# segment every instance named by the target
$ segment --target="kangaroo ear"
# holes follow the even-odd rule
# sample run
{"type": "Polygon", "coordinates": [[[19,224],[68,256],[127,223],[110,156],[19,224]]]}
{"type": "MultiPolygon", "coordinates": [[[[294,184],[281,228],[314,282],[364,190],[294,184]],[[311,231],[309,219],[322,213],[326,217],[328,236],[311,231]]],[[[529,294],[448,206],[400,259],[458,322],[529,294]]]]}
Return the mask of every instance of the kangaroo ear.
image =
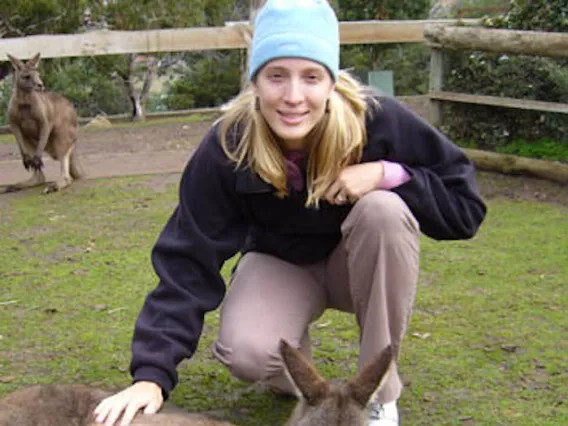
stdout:
{"type": "Polygon", "coordinates": [[[362,368],[355,378],[347,382],[347,386],[353,399],[362,407],[365,407],[375,392],[377,392],[383,385],[393,362],[393,350],[390,344],[377,357],[362,368]]]}
{"type": "Polygon", "coordinates": [[[321,377],[315,368],[307,358],[298,350],[289,345],[286,341],[280,339],[280,352],[284,362],[286,372],[294,385],[300,398],[304,398],[308,405],[315,405],[327,395],[329,387],[325,379],[321,377]]]}
{"type": "Polygon", "coordinates": [[[28,62],[27,64],[32,67],[36,68],[38,64],[40,59],[40,54],[39,52],[31,58],[28,62]]]}
{"type": "Polygon", "coordinates": [[[21,61],[17,58],[9,54],[7,54],[8,59],[9,59],[12,64],[14,69],[17,70],[21,70],[24,65],[22,61],[21,61]]]}

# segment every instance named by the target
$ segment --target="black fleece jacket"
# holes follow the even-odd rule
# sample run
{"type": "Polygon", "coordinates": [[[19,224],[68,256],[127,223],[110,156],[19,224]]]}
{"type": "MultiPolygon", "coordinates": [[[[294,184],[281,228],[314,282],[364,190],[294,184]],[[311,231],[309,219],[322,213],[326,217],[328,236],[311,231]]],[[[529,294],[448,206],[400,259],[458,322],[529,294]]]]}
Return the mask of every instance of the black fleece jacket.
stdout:
{"type": "MultiPolygon", "coordinates": [[[[316,262],[326,257],[341,240],[340,225],[349,212],[351,206],[334,206],[322,201],[320,209],[304,208],[307,193],[291,190],[290,196],[283,199],[274,196],[274,188],[248,169],[236,171],[221,149],[216,127],[212,127],[190,160],[182,175],[179,191],[179,203],[160,235],[152,251],[152,262],[160,283],[147,297],[135,325],[132,348],[133,354],[130,369],[134,381],[148,380],[159,383],[166,398],[178,381],[176,369],[179,362],[193,355],[201,335],[205,313],[218,308],[225,294],[225,283],[219,272],[224,262],[238,252],[257,251],[271,254],[294,263],[316,262]]],[[[486,208],[477,191],[472,164],[461,150],[436,129],[393,98],[380,98],[381,108],[370,113],[366,121],[368,140],[361,162],[388,160],[402,164],[412,178],[406,183],[393,189],[406,203],[418,221],[423,234],[438,240],[466,239],[473,236],[485,217],[486,208]]]]}

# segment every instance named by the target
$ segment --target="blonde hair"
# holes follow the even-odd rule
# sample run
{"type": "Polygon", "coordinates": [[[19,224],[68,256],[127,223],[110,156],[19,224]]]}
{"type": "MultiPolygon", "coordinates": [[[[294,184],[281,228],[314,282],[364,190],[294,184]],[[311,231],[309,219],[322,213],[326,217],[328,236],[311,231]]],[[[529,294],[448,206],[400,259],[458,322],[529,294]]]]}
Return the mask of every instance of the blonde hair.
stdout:
{"type": "MultiPolygon", "coordinates": [[[[306,207],[318,207],[327,190],[346,166],[359,162],[367,139],[365,127],[365,115],[367,105],[365,91],[356,79],[343,70],[339,75],[328,104],[328,111],[307,137],[314,142],[309,147],[306,182],[308,197],[307,195],[306,207]]],[[[218,120],[221,145],[227,157],[236,163],[236,168],[248,167],[276,189],[276,196],[283,197],[288,196],[286,169],[283,152],[279,146],[275,135],[256,106],[256,100],[253,88],[249,85],[225,107],[225,111],[218,120]]]]}

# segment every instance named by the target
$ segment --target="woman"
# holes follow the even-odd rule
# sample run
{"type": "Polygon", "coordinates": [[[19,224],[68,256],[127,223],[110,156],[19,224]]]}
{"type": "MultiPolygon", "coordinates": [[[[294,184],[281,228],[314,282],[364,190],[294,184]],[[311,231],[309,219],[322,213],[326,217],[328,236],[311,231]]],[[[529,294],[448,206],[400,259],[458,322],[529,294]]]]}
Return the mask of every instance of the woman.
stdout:
{"type": "MultiPolygon", "coordinates": [[[[248,381],[262,381],[277,392],[290,393],[294,391],[283,373],[277,343],[283,337],[310,356],[308,328],[328,307],[354,313],[360,328],[360,366],[391,343],[398,356],[413,304],[419,266],[419,231],[437,240],[470,238],[475,234],[487,211],[475,188],[474,167],[458,147],[396,100],[373,95],[345,72],[339,72],[338,20],[326,0],[269,0],[257,17],[251,52],[248,87],[227,107],[222,117],[207,134],[185,169],[180,183],[179,204],[158,239],[151,256],[160,283],[147,297],[134,330],[131,371],[135,384],[102,402],[95,411],[98,421],[112,426],[121,413],[126,425],[138,410],[155,413],[177,383],[176,364],[195,353],[205,313],[217,308],[223,300],[219,335],[211,351],[235,376],[248,381]],[[239,251],[243,254],[232,277],[230,289],[225,296],[225,284],[219,272],[224,262],[239,251]]],[[[403,388],[395,366],[369,408],[369,425],[398,425],[396,401],[403,388]]]]}

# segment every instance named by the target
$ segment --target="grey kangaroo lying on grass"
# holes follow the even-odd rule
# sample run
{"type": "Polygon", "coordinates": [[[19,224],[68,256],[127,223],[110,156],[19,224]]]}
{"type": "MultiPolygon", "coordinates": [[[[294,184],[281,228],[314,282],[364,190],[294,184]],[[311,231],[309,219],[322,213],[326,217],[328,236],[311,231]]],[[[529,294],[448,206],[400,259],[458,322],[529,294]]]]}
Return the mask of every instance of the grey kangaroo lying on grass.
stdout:
{"type": "Polygon", "coordinates": [[[74,106],[65,98],[57,93],[45,91],[38,69],[39,53],[25,63],[8,54],[14,69],[14,75],[12,92],[8,107],[8,124],[16,139],[21,154],[24,167],[34,173],[29,180],[1,187],[0,192],[9,192],[31,187],[43,185],[46,181],[43,171],[42,155],[45,150],[54,160],[60,161],[60,179],[50,183],[44,188],[44,193],[52,192],[60,190],[71,184],[73,180],[81,178],[83,174],[79,165],[75,149],[78,132],[78,123],[77,116],[74,106]]]}
{"type": "MultiPolygon", "coordinates": [[[[113,393],[84,385],[35,385],[15,392],[0,400],[0,426],[102,426],[94,421],[93,411],[100,401],[113,393]]],[[[190,414],[172,405],[165,404],[158,414],[150,415],[138,415],[131,425],[139,426],[230,426],[231,424],[198,414],[190,414]]]]}
{"type": "MultiPolygon", "coordinates": [[[[381,385],[388,372],[393,359],[391,347],[387,348],[373,361],[361,370],[355,378],[336,384],[331,383],[322,378],[312,364],[296,349],[281,340],[280,351],[288,374],[297,389],[300,400],[286,425],[291,426],[362,426],[367,424],[367,403],[381,385]]],[[[100,401],[112,393],[82,385],[37,385],[19,390],[0,400],[0,426],[95,426],[92,412],[100,401]]],[[[191,414],[167,404],[157,414],[149,415],[139,414],[131,424],[141,426],[228,426],[232,424],[197,414],[191,414]]]]}

